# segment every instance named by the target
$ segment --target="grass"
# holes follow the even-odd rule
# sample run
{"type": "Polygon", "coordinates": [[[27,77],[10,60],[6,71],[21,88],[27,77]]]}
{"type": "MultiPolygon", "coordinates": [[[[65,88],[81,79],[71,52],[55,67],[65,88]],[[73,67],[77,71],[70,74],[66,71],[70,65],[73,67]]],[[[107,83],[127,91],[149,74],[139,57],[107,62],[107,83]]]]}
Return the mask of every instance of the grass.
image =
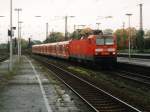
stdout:
{"type": "Polygon", "coordinates": [[[88,71],[86,71],[86,69],[77,68],[76,66],[76,68],[72,66],[69,66],[68,69],[73,70],[82,74],[89,75],[88,71]]]}
{"type": "Polygon", "coordinates": [[[3,88],[8,84],[9,80],[13,79],[14,76],[17,75],[18,71],[19,73],[19,67],[21,63],[22,65],[22,60],[21,58],[20,63],[16,60],[15,61],[13,64],[14,65],[12,71],[7,70],[9,69],[2,70],[0,70],[4,72],[1,72],[2,76],[1,74],[0,83],[0,88],[2,89],[3,88]]]}

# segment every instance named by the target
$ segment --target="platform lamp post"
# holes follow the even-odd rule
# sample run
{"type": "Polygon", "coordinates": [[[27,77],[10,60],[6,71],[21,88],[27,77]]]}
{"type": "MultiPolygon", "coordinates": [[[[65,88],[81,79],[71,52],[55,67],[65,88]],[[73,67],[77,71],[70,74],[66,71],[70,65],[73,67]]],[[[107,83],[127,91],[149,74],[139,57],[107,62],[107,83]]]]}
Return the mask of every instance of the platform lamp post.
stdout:
{"type": "Polygon", "coordinates": [[[47,21],[46,26],[46,39],[48,39],[49,27],[49,23],[47,21]]]}
{"type": "Polygon", "coordinates": [[[9,66],[9,70],[12,71],[12,65],[13,67],[12,62],[13,51],[12,48],[12,35],[13,37],[12,32],[13,32],[12,23],[12,0],[10,0],[10,36],[9,34],[10,38],[10,52],[9,56],[10,54],[9,66]]]}
{"type": "Polygon", "coordinates": [[[128,16],[128,20],[129,24],[128,22],[129,26],[129,31],[128,42],[129,40],[128,49],[128,57],[130,61],[131,57],[131,33],[130,29],[131,31],[130,24],[130,17],[134,14],[129,13],[125,14],[128,16]]]}
{"type": "Polygon", "coordinates": [[[18,62],[20,59],[20,27],[19,29],[20,25],[19,27],[20,15],[20,11],[22,11],[22,9],[20,8],[16,8],[15,11],[17,11],[18,15],[18,40],[17,38],[18,42],[18,62]]]}
{"type": "Polygon", "coordinates": [[[22,52],[21,54],[22,50],[22,46],[21,48],[22,44],[21,42],[22,38],[22,25],[23,21],[19,21],[20,30],[19,34],[20,32],[19,37],[20,37],[19,40],[19,44],[20,42],[19,47],[19,57],[21,57],[22,52]]]}

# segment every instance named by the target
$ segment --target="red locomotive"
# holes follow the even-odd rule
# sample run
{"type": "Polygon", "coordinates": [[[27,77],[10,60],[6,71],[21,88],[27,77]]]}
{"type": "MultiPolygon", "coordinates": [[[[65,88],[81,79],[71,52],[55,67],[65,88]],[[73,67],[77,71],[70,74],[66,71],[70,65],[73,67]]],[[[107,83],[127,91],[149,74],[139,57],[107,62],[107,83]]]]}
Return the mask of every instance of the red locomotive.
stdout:
{"type": "Polygon", "coordinates": [[[82,37],[81,39],[77,40],[72,40],[60,42],[51,43],[38,45],[33,45],[32,48],[32,52],[36,54],[38,54],[50,56],[57,57],[65,59],[75,59],[73,60],[88,62],[101,63],[105,64],[106,63],[116,63],[117,59],[117,52],[116,37],[114,36],[103,35],[99,34],[100,35],[90,35],[87,37],[82,37]]]}

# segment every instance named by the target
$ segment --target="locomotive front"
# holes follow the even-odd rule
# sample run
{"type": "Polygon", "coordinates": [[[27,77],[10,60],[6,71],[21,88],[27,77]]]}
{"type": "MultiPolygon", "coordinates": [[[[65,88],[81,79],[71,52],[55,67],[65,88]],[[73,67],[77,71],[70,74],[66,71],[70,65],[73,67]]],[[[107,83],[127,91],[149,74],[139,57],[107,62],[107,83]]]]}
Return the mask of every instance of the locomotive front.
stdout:
{"type": "Polygon", "coordinates": [[[95,56],[94,56],[95,58],[95,62],[108,63],[116,63],[117,61],[117,49],[116,40],[115,36],[103,35],[97,35],[95,39],[96,46],[95,51],[95,56]]]}

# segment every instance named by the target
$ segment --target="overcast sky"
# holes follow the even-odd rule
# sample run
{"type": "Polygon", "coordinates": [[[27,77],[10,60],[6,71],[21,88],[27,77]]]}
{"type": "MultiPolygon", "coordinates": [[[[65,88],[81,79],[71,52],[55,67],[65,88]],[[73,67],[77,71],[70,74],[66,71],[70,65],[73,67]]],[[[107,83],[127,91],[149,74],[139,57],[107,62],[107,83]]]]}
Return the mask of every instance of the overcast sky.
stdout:
{"type": "MultiPolygon", "coordinates": [[[[143,2],[143,11],[144,29],[150,29],[150,0],[13,0],[13,9],[18,8],[22,8],[22,11],[20,17],[23,22],[22,26],[22,30],[23,36],[26,39],[30,37],[34,40],[34,39],[39,40],[44,40],[45,38],[46,26],[46,22],[50,23],[49,24],[49,31],[53,31],[51,30],[57,31],[64,32],[64,20],[63,16],[67,15],[70,16],[76,16],[73,18],[69,18],[68,21],[68,26],[69,32],[73,32],[73,25],[76,24],[84,24],[88,25],[92,28],[96,28],[96,23],[99,22],[101,23],[100,28],[103,29],[110,28],[116,30],[114,29],[121,28],[124,21],[125,23],[125,27],[128,27],[128,19],[126,15],[124,14],[128,13],[132,13],[133,15],[131,18],[131,25],[134,27],[139,28],[139,8],[138,4],[143,2]],[[107,16],[113,16],[113,18],[107,19],[104,18],[107,16]],[[40,18],[36,18],[35,16],[41,16],[40,18]]],[[[10,0],[0,0],[0,16],[5,16],[4,18],[0,18],[0,43],[2,42],[6,42],[8,39],[7,33],[7,29],[9,28],[10,0]]],[[[13,25],[17,27],[17,12],[13,11],[13,25]]],[[[17,31],[15,31],[15,36],[17,36],[17,31]]]]}

